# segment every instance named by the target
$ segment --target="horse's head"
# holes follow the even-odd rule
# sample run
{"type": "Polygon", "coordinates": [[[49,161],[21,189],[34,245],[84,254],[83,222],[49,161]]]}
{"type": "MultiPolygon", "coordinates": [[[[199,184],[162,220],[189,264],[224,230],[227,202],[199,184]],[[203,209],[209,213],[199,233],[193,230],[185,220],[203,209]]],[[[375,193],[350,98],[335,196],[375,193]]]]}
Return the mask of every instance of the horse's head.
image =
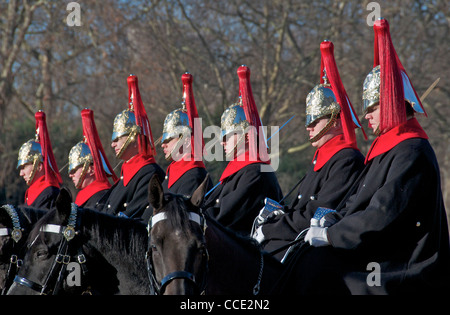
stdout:
{"type": "Polygon", "coordinates": [[[12,247],[14,243],[11,233],[13,226],[12,219],[4,206],[0,208],[0,263],[7,263],[9,259],[9,255],[12,251],[12,247]]]}
{"type": "Polygon", "coordinates": [[[204,290],[208,256],[205,244],[204,232],[206,228],[205,221],[200,209],[206,189],[208,176],[191,196],[185,196],[170,194],[165,194],[157,176],[153,176],[149,184],[149,201],[155,210],[149,224],[149,241],[150,249],[149,253],[150,265],[152,269],[153,284],[158,294],[197,294],[204,290]]]}
{"type": "Polygon", "coordinates": [[[11,269],[10,265],[10,260],[12,261],[13,257],[11,255],[16,254],[16,264],[17,262],[17,253],[15,253],[15,249],[18,245],[17,243],[21,241],[22,236],[21,233],[20,221],[16,222],[16,228],[14,228],[13,220],[11,210],[8,210],[7,206],[2,206],[0,209],[0,290],[3,291],[8,285],[8,274],[10,273],[9,269],[11,269]],[[13,238],[13,230],[16,235],[14,240],[13,238]],[[17,226],[19,226],[19,231],[17,231],[17,226]]]}
{"type": "Polygon", "coordinates": [[[24,294],[55,293],[53,291],[60,281],[58,277],[64,272],[60,272],[67,267],[67,259],[71,255],[68,244],[75,236],[75,228],[76,222],[74,222],[73,216],[76,211],[72,205],[72,199],[70,193],[67,189],[62,188],[56,202],[56,208],[45,215],[36,223],[28,238],[27,252],[23,260],[23,267],[21,267],[8,294],[24,294]]]}
{"type": "Polygon", "coordinates": [[[3,295],[11,284],[18,269],[22,264],[23,252],[23,248],[27,238],[35,222],[46,213],[46,211],[32,208],[26,208],[22,206],[16,209],[13,205],[4,205],[0,207],[0,290],[3,290],[3,295]]]}

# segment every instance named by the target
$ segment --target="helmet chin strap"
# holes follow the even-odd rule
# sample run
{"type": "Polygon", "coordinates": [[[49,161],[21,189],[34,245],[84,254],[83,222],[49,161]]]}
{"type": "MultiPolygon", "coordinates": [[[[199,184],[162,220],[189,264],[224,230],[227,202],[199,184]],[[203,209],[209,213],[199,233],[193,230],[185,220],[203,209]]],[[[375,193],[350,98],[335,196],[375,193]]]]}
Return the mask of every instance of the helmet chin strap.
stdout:
{"type": "Polygon", "coordinates": [[[242,144],[245,139],[246,132],[245,134],[244,131],[236,143],[234,147],[230,152],[226,153],[226,160],[230,160],[235,158],[238,152],[238,147],[242,144]]]}
{"type": "Polygon", "coordinates": [[[333,126],[337,119],[337,114],[332,114],[332,115],[330,119],[321,131],[308,141],[310,141],[310,143],[313,143],[321,139],[331,128],[333,126]]]}
{"type": "Polygon", "coordinates": [[[121,158],[123,154],[126,149],[130,144],[132,142],[136,139],[136,135],[138,134],[138,129],[140,128],[133,128],[133,129],[128,136],[126,140],[123,144],[119,151],[116,155],[117,158],[121,158]]]}
{"type": "Polygon", "coordinates": [[[90,163],[88,163],[87,161],[83,164],[83,168],[79,179],[76,185],[75,184],[76,189],[81,189],[82,184],[84,181],[87,174],[87,171],[89,167],[90,163]]]}
{"type": "MultiPolygon", "coordinates": [[[[183,147],[180,144],[183,139],[184,142],[184,138],[183,134],[180,134],[178,138],[178,141],[176,142],[168,156],[164,158],[168,161],[172,161],[173,159],[173,153],[180,149],[180,147],[183,147]]],[[[189,144],[190,146],[189,142],[186,147],[187,148],[189,148],[189,144]]],[[[186,155],[185,154],[184,151],[182,156],[186,155]]]]}
{"type": "Polygon", "coordinates": [[[39,165],[39,158],[36,154],[33,158],[33,166],[32,171],[28,180],[29,181],[26,181],[27,186],[30,186],[33,181],[37,171],[37,169],[39,165]]]}

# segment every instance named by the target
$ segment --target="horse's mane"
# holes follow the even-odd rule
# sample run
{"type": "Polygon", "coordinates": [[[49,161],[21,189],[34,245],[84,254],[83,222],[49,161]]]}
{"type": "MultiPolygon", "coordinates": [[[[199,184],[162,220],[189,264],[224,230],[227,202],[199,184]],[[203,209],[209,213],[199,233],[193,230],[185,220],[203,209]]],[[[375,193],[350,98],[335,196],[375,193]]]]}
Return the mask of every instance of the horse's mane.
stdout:
{"type": "Polygon", "coordinates": [[[24,223],[22,220],[23,218],[26,219],[26,223],[31,225],[35,223],[42,217],[47,213],[47,210],[24,206],[19,206],[16,210],[21,220],[20,224],[24,223]]]}
{"type": "MultiPolygon", "coordinates": [[[[128,219],[114,216],[99,212],[94,210],[79,208],[78,215],[81,216],[81,226],[76,229],[91,229],[91,233],[94,235],[98,242],[111,248],[111,251],[118,251],[118,254],[128,254],[132,251],[146,251],[146,246],[145,242],[146,236],[145,225],[137,220],[128,219]]],[[[37,221],[32,230],[28,239],[32,241],[38,236],[42,227],[51,222],[56,215],[56,208],[46,213],[42,218],[37,221]]],[[[66,221],[60,224],[66,224],[66,221]]]]}
{"type": "Polygon", "coordinates": [[[119,255],[128,255],[131,253],[144,253],[147,249],[147,234],[146,225],[137,220],[114,216],[93,210],[84,209],[79,213],[82,213],[82,217],[81,222],[82,228],[86,228],[91,227],[91,233],[96,238],[99,244],[110,248],[119,255]]]}

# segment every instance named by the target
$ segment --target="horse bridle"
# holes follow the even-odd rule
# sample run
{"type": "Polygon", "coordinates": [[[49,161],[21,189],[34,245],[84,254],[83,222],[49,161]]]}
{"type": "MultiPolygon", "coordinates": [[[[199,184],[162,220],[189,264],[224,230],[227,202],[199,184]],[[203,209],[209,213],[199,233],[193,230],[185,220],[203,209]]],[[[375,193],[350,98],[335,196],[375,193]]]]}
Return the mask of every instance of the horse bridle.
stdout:
{"type": "MultiPolygon", "coordinates": [[[[62,238],[60,242],[56,256],[51,266],[43,284],[36,283],[24,277],[18,275],[14,278],[14,282],[27,287],[38,292],[42,295],[53,294],[53,295],[57,294],[64,280],[64,276],[72,256],[68,254],[69,252],[69,245],[73,243],[72,241],[78,233],[75,229],[80,226],[80,220],[81,216],[78,215],[78,206],[72,202],[71,207],[71,211],[67,226],[64,226],[52,224],[47,224],[41,227],[40,232],[44,232],[57,234],[61,234],[62,238]],[[51,286],[53,281],[54,283],[53,289],[51,286]]],[[[76,260],[80,264],[83,274],[87,274],[86,258],[82,251],[81,246],[77,250],[76,260]]],[[[85,294],[90,294],[89,290],[82,293],[85,294]]],[[[39,235],[36,238],[29,246],[30,248],[32,245],[39,235]]]]}
{"type": "Polygon", "coordinates": [[[12,253],[10,259],[10,264],[9,264],[5,279],[5,284],[3,289],[0,295],[5,295],[10,285],[13,281],[13,276],[15,276],[22,265],[24,260],[19,259],[19,254],[20,248],[17,248],[19,242],[23,235],[23,229],[20,224],[20,220],[16,210],[12,205],[7,204],[2,206],[6,211],[10,217],[13,225],[13,229],[7,228],[0,228],[0,236],[11,236],[13,242],[14,240],[12,253]]]}
{"type": "MultiPolygon", "coordinates": [[[[175,279],[183,279],[192,283],[198,293],[203,294],[205,293],[206,285],[206,277],[209,257],[206,247],[205,250],[205,254],[203,258],[202,264],[204,268],[204,276],[201,283],[199,284],[194,274],[186,270],[172,272],[163,277],[160,283],[158,281],[155,274],[152,257],[152,251],[150,247],[146,255],[148,274],[151,283],[150,290],[153,295],[163,295],[168,285],[175,279]]],[[[202,213],[188,212],[189,220],[198,224],[201,228],[204,236],[207,227],[205,218],[202,213]]],[[[150,240],[152,228],[159,222],[167,219],[166,212],[161,212],[151,217],[149,221],[148,228],[149,244],[151,244],[151,240],[150,240]]]]}

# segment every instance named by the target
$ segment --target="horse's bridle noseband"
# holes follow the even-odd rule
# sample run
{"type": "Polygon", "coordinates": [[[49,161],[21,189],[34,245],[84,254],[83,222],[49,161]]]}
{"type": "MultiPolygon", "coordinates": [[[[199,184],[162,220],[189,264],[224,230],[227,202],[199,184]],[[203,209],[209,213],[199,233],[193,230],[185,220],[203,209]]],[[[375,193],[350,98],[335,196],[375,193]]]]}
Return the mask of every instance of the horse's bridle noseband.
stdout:
{"type": "MultiPolygon", "coordinates": [[[[20,285],[25,286],[33,290],[38,292],[42,295],[46,295],[50,293],[57,294],[59,289],[62,284],[67,266],[71,262],[71,257],[69,254],[69,245],[72,239],[74,239],[77,234],[76,227],[79,226],[80,216],[78,216],[78,207],[75,203],[71,203],[71,211],[67,226],[64,226],[52,224],[47,224],[41,227],[40,232],[60,234],[63,236],[61,239],[56,256],[45,279],[44,284],[41,285],[26,278],[18,275],[14,278],[14,282],[20,285]],[[50,286],[54,280],[55,282],[53,289],[50,286]]],[[[87,268],[85,264],[86,258],[80,248],[77,255],[77,260],[81,267],[83,274],[87,274],[87,268]]],[[[37,238],[29,245],[30,248],[37,238]]]]}
{"type": "MultiPolygon", "coordinates": [[[[165,276],[161,281],[161,283],[158,282],[155,275],[154,270],[151,250],[149,250],[146,256],[148,273],[151,285],[151,292],[155,295],[161,295],[165,293],[166,288],[173,280],[180,279],[186,280],[192,283],[199,294],[204,294],[206,287],[206,276],[202,280],[200,286],[197,282],[194,274],[186,270],[172,272],[165,276]]],[[[207,227],[205,218],[202,213],[200,214],[193,212],[189,212],[189,220],[198,224],[199,224],[202,230],[204,236],[207,227]]],[[[151,218],[148,225],[148,231],[149,239],[150,241],[151,229],[159,222],[167,219],[166,212],[160,212],[151,218]]],[[[203,262],[205,269],[205,275],[206,273],[209,256],[205,247],[206,253],[206,258],[203,262]]]]}

